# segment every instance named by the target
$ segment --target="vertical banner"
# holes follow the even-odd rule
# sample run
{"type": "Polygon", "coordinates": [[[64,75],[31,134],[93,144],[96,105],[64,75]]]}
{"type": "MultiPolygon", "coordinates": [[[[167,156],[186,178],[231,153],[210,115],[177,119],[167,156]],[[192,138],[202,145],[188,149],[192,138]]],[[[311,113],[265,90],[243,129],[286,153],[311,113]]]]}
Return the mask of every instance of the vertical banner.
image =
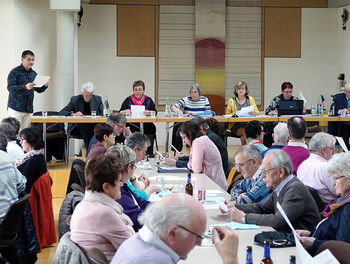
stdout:
{"type": "Polygon", "coordinates": [[[225,0],[196,0],[195,47],[195,81],[201,85],[203,94],[212,94],[225,96],[225,0]]]}

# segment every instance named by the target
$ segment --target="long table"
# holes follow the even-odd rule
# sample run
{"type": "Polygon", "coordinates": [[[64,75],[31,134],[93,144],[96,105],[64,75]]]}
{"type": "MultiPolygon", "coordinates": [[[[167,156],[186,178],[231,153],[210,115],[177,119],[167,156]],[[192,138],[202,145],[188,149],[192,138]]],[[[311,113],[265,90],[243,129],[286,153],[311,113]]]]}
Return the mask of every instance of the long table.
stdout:
{"type": "MultiPolygon", "coordinates": [[[[239,237],[239,246],[238,253],[239,263],[245,263],[246,251],[246,246],[251,245],[253,250],[253,259],[254,263],[260,263],[260,261],[263,257],[263,246],[254,243],[254,235],[263,231],[273,231],[273,227],[259,226],[259,230],[235,230],[239,237]]],[[[214,246],[213,245],[200,246],[202,247],[197,246],[191,251],[186,260],[178,262],[180,263],[199,264],[208,263],[222,263],[222,261],[214,246]]],[[[152,183],[155,184],[155,176],[164,176],[165,184],[170,184],[179,183],[183,185],[182,191],[183,193],[187,178],[187,173],[158,173],[153,165],[153,159],[151,159],[152,170],[144,170],[137,168],[135,172],[138,176],[143,173],[150,178],[152,183]],[[179,177],[179,180],[174,181],[174,177],[179,177]],[[166,179],[170,176],[170,180],[166,179]]],[[[192,178],[194,182],[194,197],[197,198],[197,192],[198,188],[205,187],[207,191],[207,197],[212,190],[220,191],[222,193],[210,194],[212,196],[220,196],[228,200],[230,199],[230,195],[222,189],[208,177],[203,174],[192,174],[192,178]]],[[[297,263],[301,263],[297,255],[296,247],[289,247],[287,248],[271,248],[271,256],[274,262],[280,264],[289,264],[289,255],[295,255],[297,258],[297,263]]],[[[219,224],[232,222],[229,216],[221,214],[218,208],[212,209],[206,208],[206,206],[211,207],[215,206],[215,203],[208,203],[204,204],[207,214],[207,229],[208,231],[211,224],[219,224]]]]}

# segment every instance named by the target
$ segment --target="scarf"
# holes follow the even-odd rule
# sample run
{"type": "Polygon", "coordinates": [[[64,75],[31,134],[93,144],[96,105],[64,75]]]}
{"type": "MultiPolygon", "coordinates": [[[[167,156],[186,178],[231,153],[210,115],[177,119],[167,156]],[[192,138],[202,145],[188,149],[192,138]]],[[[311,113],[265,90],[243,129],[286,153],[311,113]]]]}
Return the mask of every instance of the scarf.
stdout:
{"type": "MultiPolygon", "coordinates": [[[[86,190],[85,193],[84,199],[91,202],[97,202],[109,207],[115,211],[116,211],[119,216],[120,216],[122,220],[126,225],[132,227],[133,223],[129,217],[125,214],[123,212],[123,207],[117,202],[105,194],[103,193],[98,192],[94,192],[90,190],[86,190]]],[[[131,228],[130,228],[128,229],[133,229],[131,228]]]]}
{"type": "Polygon", "coordinates": [[[136,98],[134,94],[132,94],[131,96],[132,102],[133,100],[134,105],[142,105],[143,102],[146,96],[145,95],[141,95],[143,96],[139,99],[136,98]]]}
{"type": "Polygon", "coordinates": [[[17,167],[24,163],[32,157],[36,155],[44,155],[44,150],[42,149],[38,149],[40,150],[33,150],[24,154],[19,158],[15,161],[15,163],[16,167],[17,167]]]}
{"type": "Polygon", "coordinates": [[[350,203],[350,190],[349,188],[343,196],[339,196],[333,201],[328,204],[322,213],[327,219],[330,215],[331,215],[337,210],[344,205],[348,203],[350,203]]]}

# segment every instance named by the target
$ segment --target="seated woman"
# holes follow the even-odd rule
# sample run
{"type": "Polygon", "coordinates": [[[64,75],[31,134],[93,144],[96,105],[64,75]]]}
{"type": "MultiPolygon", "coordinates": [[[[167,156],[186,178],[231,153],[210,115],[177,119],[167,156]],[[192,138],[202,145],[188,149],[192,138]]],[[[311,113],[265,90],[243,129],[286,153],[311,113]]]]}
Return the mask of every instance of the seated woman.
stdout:
{"type": "Polygon", "coordinates": [[[75,209],[70,222],[71,236],[71,240],[79,246],[87,256],[87,251],[95,247],[101,250],[106,256],[109,261],[111,261],[115,253],[123,241],[135,234],[132,226],[132,222],[128,216],[124,214],[122,206],[115,201],[121,197],[120,188],[122,184],[121,179],[121,174],[123,170],[123,164],[113,155],[99,155],[90,159],[85,168],[86,187],[84,199],[79,203],[75,209]]]}
{"type": "Polygon", "coordinates": [[[247,143],[248,145],[252,145],[256,147],[260,152],[261,153],[266,150],[267,150],[267,147],[263,144],[264,134],[264,128],[261,122],[260,122],[256,120],[251,120],[247,125],[245,129],[245,132],[248,138],[247,143]]]}
{"type": "Polygon", "coordinates": [[[33,218],[33,222],[35,227],[38,240],[39,241],[40,249],[48,245],[50,245],[56,242],[56,238],[54,218],[52,204],[52,198],[51,187],[52,181],[48,172],[43,148],[44,144],[41,132],[38,128],[32,127],[34,128],[26,128],[21,131],[19,135],[21,139],[22,148],[25,153],[24,155],[15,161],[17,168],[27,179],[26,192],[32,194],[32,196],[29,200],[33,218]]]}
{"type": "Polygon", "coordinates": [[[115,144],[115,137],[114,132],[112,126],[102,123],[101,124],[97,124],[94,129],[94,134],[98,142],[92,145],[91,149],[87,157],[87,161],[91,158],[99,154],[103,154],[109,147],[115,144]]]}
{"type": "MultiPolygon", "coordinates": [[[[189,90],[190,96],[184,97],[171,107],[173,112],[177,113],[183,110],[185,114],[195,115],[196,114],[211,110],[210,104],[208,98],[200,95],[202,94],[201,86],[196,83],[191,86],[189,90]]],[[[178,136],[177,132],[182,123],[180,123],[173,127],[172,140],[172,144],[177,150],[181,151],[183,146],[182,145],[182,139],[178,136]]]]}
{"type": "Polygon", "coordinates": [[[327,173],[333,177],[333,185],[335,186],[338,197],[334,201],[330,202],[322,213],[325,219],[319,223],[315,230],[311,232],[304,230],[295,230],[301,236],[300,240],[305,249],[307,249],[313,256],[320,246],[320,245],[327,241],[332,240],[350,242],[350,224],[349,226],[350,212],[350,152],[344,153],[336,154],[328,161],[327,168],[327,173]]]}
{"type": "MultiPolygon", "coordinates": [[[[145,85],[143,81],[139,80],[133,83],[133,94],[124,100],[119,111],[121,114],[126,115],[127,113],[131,114],[131,105],[144,105],[145,107],[144,115],[150,116],[152,111],[157,112],[155,105],[151,97],[145,95],[145,85]]],[[[147,150],[146,154],[150,156],[150,157],[154,157],[153,150],[153,146],[156,133],[156,126],[152,123],[144,123],[144,133],[150,140],[150,145],[147,150]]],[[[130,128],[131,132],[140,131],[139,126],[140,128],[140,123],[133,123],[127,125],[131,127],[130,128]]]]}
{"type": "MultiPolygon", "coordinates": [[[[254,110],[248,113],[254,116],[259,115],[259,111],[257,107],[254,99],[252,96],[248,96],[249,92],[248,88],[247,83],[243,81],[239,81],[234,87],[234,92],[233,90],[234,98],[229,99],[226,111],[226,115],[234,115],[234,114],[238,115],[238,113],[243,107],[247,107],[252,105],[254,106],[254,110]]],[[[238,122],[229,124],[229,129],[231,129],[231,135],[235,137],[240,137],[241,142],[242,146],[246,144],[247,137],[245,133],[245,128],[247,124],[246,122],[238,122]]]]}
{"type": "Polygon", "coordinates": [[[188,144],[191,148],[190,152],[190,156],[188,166],[194,173],[204,173],[223,189],[226,191],[228,187],[225,175],[222,164],[221,156],[219,151],[215,144],[210,140],[208,136],[202,134],[201,130],[199,125],[190,121],[186,121],[188,122],[183,123],[179,129],[179,133],[184,143],[188,144]]]}
{"type": "Polygon", "coordinates": [[[134,151],[130,147],[120,144],[112,146],[107,150],[106,154],[113,154],[122,162],[123,166],[121,180],[123,184],[121,188],[121,197],[117,201],[123,208],[125,214],[129,216],[133,223],[133,227],[136,233],[142,226],[138,220],[138,216],[143,212],[150,202],[145,200],[143,200],[134,193],[126,182],[132,177],[135,169],[136,155],[134,151]]]}

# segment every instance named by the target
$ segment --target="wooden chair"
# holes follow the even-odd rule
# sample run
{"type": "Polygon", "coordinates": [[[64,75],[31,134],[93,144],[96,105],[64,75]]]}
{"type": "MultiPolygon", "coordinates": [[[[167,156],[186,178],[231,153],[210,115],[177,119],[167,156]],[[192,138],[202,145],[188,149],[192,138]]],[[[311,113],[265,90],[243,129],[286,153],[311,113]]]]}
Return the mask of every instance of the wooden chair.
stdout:
{"type": "Polygon", "coordinates": [[[210,103],[211,109],[211,110],[215,112],[216,115],[224,115],[225,113],[225,98],[224,96],[209,94],[205,94],[207,95],[202,95],[206,97],[207,97],[210,103]]]}

